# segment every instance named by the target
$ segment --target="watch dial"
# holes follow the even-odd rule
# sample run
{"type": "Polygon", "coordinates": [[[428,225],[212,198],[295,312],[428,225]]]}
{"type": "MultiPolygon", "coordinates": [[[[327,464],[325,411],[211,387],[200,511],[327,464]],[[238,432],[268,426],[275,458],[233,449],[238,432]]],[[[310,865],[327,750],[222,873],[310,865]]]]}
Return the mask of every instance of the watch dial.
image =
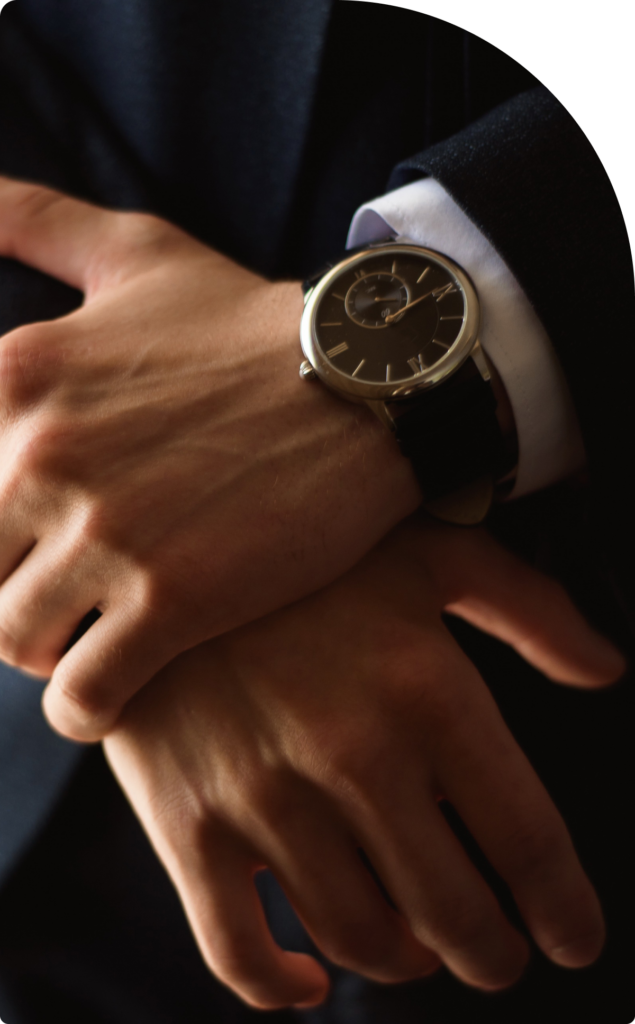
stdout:
{"type": "Polygon", "coordinates": [[[359,380],[374,383],[406,383],[432,367],[447,354],[458,338],[467,312],[464,292],[458,280],[446,266],[422,254],[405,252],[391,253],[385,251],[367,257],[333,279],[316,307],[314,324],[317,342],[327,360],[341,372],[359,380]]]}

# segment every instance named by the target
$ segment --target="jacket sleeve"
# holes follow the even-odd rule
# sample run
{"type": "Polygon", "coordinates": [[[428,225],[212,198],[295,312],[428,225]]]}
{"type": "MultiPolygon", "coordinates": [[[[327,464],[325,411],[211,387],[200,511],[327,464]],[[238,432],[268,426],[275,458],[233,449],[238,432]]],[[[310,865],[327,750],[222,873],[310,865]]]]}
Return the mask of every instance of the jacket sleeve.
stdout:
{"type": "Polygon", "coordinates": [[[634,626],[635,622],[635,546],[632,539],[630,492],[633,474],[631,462],[635,441],[635,300],[631,254],[626,229],[615,193],[597,154],[573,118],[546,88],[538,87],[518,95],[453,136],[401,162],[390,175],[389,190],[424,176],[436,178],[499,252],[516,277],[541,320],[558,354],[576,407],[588,457],[591,486],[592,530],[600,541],[605,565],[634,626]]]}

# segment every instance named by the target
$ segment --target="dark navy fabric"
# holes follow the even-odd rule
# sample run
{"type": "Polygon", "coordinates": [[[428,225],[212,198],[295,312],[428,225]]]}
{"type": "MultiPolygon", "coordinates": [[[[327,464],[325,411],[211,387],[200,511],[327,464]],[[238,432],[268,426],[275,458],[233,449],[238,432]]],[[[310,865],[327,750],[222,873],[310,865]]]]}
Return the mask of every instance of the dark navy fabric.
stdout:
{"type": "Polygon", "coordinates": [[[98,0],[15,0],[5,8],[0,43],[2,126],[0,162],[5,171],[64,184],[74,192],[113,205],[154,209],[263,273],[300,273],[343,247],[351,215],[362,201],[384,191],[391,171],[401,159],[467,125],[472,119],[536,80],[501,53],[445,23],[377,5],[290,0],[279,3],[223,0],[212,4],[98,0]],[[399,46],[400,60],[390,58],[390,46],[399,46]]]}
{"type": "MultiPolygon", "coordinates": [[[[358,204],[413,177],[430,174],[441,181],[507,259],[548,329],[570,382],[589,449],[595,511],[589,512],[585,492],[562,487],[497,512],[492,528],[527,557],[565,580],[592,619],[629,649],[630,634],[615,594],[628,612],[634,572],[624,446],[631,443],[632,273],[624,225],[610,184],[588,142],[565,111],[526,71],[481,40],[437,20],[382,5],[339,0],[12,0],[0,16],[0,172],[48,184],[112,207],[156,212],[265,275],[303,277],[343,247],[350,219],[358,204]],[[609,375],[599,357],[607,355],[621,372],[609,375]]],[[[0,679],[0,866],[6,872],[0,899],[0,1016],[14,1024],[37,1024],[46,1019],[88,1022],[248,1021],[255,1015],[225,993],[203,970],[174,896],[122,797],[98,757],[48,734],[39,711],[38,685],[5,668],[0,679]]],[[[459,627],[456,635],[480,667],[513,731],[557,800],[605,906],[611,939],[600,964],[586,972],[563,972],[535,954],[531,971],[518,989],[488,1000],[445,974],[427,983],[383,988],[334,970],[335,995],[327,1008],[303,1015],[310,1024],[417,1024],[580,1022],[619,1024],[635,1016],[629,964],[634,952],[628,924],[633,902],[630,835],[632,687],[591,695],[554,688],[495,643],[459,627]]],[[[77,291],[4,259],[0,263],[0,334],[22,322],[62,315],[82,301],[77,291]]],[[[309,941],[270,877],[261,883],[275,934],[290,948],[304,948],[309,941]]]]}
{"type": "Polygon", "coordinates": [[[4,879],[10,872],[23,851],[27,849],[52,811],[57,797],[63,792],[83,753],[83,749],[53,733],[47,725],[40,710],[41,685],[0,663],[0,879],[4,879]]]}

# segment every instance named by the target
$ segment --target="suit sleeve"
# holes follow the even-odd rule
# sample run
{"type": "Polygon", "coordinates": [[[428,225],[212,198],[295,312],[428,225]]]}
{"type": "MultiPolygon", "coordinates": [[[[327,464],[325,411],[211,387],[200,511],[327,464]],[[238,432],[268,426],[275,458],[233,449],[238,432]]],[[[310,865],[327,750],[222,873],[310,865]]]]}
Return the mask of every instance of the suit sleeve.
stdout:
{"type": "Polygon", "coordinates": [[[388,187],[392,190],[426,175],[436,179],[491,242],[519,282],[545,328],[562,364],[578,415],[588,459],[591,486],[592,530],[601,547],[605,566],[631,622],[635,626],[635,546],[632,539],[630,492],[633,474],[631,453],[635,450],[635,404],[632,393],[635,382],[635,300],[631,254],[626,229],[615,193],[597,154],[573,118],[546,89],[539,87],[518,95],[453,136],[403,161],[393,170],[388,187]]]}

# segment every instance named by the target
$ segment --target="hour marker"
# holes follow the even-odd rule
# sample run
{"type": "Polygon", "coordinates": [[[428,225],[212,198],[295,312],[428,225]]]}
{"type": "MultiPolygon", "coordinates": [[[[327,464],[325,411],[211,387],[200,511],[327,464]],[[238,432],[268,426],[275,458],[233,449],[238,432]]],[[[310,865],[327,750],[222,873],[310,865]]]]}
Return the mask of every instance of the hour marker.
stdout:
{"type": "Polygon", "coordinates": [[[420,353],[417,357],[408,359],[408,364],[412,370],[413,374],[418,374],[424,371],[425,367],[423,363],[423,359],[420,353]]]}
{"type": "Polygon", "coordinates": [[[355,277],[356,275],[357,279],[360,279],[365,276],[363,271],[361,270],[356,270],[355,273],[355,277]]]}
{"type": "Polygon", "coordinates": [[[396,274],[397,261],[395,260],[392,265],[392,273],[393,275],[396,274]]]}
{"type": "Polygon", "coordinates": [[[359,372],[362,368],[366,361],[365,359],[362,359],[352,374],[352,377],[355,377],[359,372]]]}
{"type": "Polygon", "coordinates": [[[332,358],[348,350],[348,344],[344,341],[326,352],[327,357],[332,358]]]}
{"type": "Polygon", "coordinates": [[[427,266],[423,271],[419,277],[416,283],[420,283],[426,275],[430,270],[430,266],[427,266]]]}
{"type": "Polygon", "coordinates": [[[391,364],[387,364],[386,371],[386,382],[389,382],[391,378],[391,364]]]}
{"type": "Polygon", "coordinates": [[[341,326],[343,322],[326,322],[328,323],[323,323],[319,324],[320,327],[341,326]]]}
{"type": "Polygon", "coordinates": [[[457,319],[462,320],[463,318],[463,314],[458,315],[448,316],[442,316],[438,318],[441,320],[455,320],[457,319]]]}
{"type": "Polygon", "coordinates": [[[432,290],[432,294],[437,301],[440,301],[447,295],[457,291],[456,286],[451,282],[450,282],[443,286],[440,286],[432,290]]]}
{"type": "Polygon", "coordinates": [[[332,293],[332,297],[344,301],[344,296],[340,295],[336,293],[332,293]]]}
{"type": "Polygon", "coordinates": [[[447,350],[451,347],[452,343],[447,343],[438,339],[433,339],[432,344],[436,344],[440,346],[447,350]]]}

